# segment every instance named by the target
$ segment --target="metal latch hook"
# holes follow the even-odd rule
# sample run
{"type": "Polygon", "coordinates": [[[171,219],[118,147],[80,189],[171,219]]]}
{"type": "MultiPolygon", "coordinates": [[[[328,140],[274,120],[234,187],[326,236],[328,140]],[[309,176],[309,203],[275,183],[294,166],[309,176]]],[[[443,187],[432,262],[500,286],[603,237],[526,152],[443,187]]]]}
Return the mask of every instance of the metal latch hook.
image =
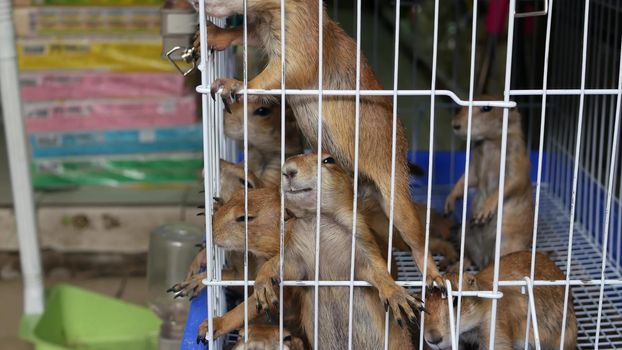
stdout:
{"type": "Polygon", "coordinates": [[[196,51],[194,47],[189,48],[184,50],[181,46],[174,47],[166,53],[166,56],[169,60],[175,67],[183,76],[187,76],[196,69],[196,62],[195,51],[196,51]],[[193,65],[188,70],[184,71],[171,56],[179,50],[183,50],[180,57],[185,62],[193,65]]]}

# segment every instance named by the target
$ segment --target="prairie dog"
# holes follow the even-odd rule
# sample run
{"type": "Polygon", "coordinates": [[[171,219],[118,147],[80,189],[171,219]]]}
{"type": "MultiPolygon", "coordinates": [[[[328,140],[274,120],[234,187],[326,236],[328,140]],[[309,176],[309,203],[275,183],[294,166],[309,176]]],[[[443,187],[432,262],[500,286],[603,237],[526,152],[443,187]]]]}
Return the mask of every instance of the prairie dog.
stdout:
{"type": "MultiPolygon", "coordinates": [[[[245,183],[249,189],[264,187],[262,181],[257,178],[252,171],[248,171],[248,178],[245,179],[244,169],[242,165],[236,164],[220,159],[219,164],[219,172],[220,192],[219,197],[214,198],[216,201],[213,209],[216,213],[219,207],[230,200],[234,193],[244,188],[245,183]]],[[[206,273],[198,272],[206,266],[206,254],[203,247],[193,260],[189,268],[188,273],[184,281],[176,284],[169,289],[168,292],[174,292],[176,297],[180,297],[189,296],[192,300],[204,287],[201,281],[206,278],[206,273]]],[[[222,271],[224,280],[233,280],[243,278],[241,268],[243,265],[244,257],[242,253],[233,251],[227,252],[227,261],[230,267],[222,271]]],[[[249,271],[254,276],[258,263],[252,257],[249,260],[250,264],[249,271]]]]}
{"type": "MultiPolygon", "coordinates": [[[[472,206],[472,222],[466,233],[466,252],[471,261],[481,269],[490,263],[494,257],[496,230],[496,215],[498,200],[503,108],[482,107],[473,109],[471,132],[472,148],[472,158],[469,170],[469,187],[476,187],[476,192],[472,206]]],[[[501,250],[501,255],[531,248],[534,208],[532,190],[529,173],[530,163],[521,125],[521,116],[516,109],[509,110],[504,197],[501,250]]],[[[452,123],[455,134],[466,139],[467,134],[468,108],[464,107],[453,119],[452,123]]],[[[464,186],[464,174],[447,197],[445,204],[445,213],[453,212],[456,199],[462,197],[464,186]]]]}
{"type": "MultiPolygon", "coordinates": [[[[415,320],[415,310],[421,308],[420,302],[408,294],[406,290],[396,285],[386,269],[386,263],[362,215],[358,212],[356,224],[357,232],[356,241],[355,278],[369,281],[378,291],[368,288],[356,288],[354,292],[353,328],[353,347],[359,349],[377,349],[383,347],[384,313],[383,304],[390,309],[397,322],[390,322],[390,349],[408,349],[413,347],[409,331],[401,327],[405,325],[404,315],[411,321],[415,320]]],[[[297,280],[312,280],[315,274],[315,255],[317,163],[318,155],[310,154],[290,157],[283,166],[283,190],[287,209],[293,217],[289,222],[289,239],[285,244],[286,278],[297,280]]],[[[324,280],[348,280],[350,276],[350,255],[352,240],[352,181],[349,175],[338,166],[332,156],[324,153],[321,157],[322,185],[319,258],[320,262],[319,279],[324,280]]],[[[334,349],[347,349],[349,287],[322,287],[319,296],[319,346],[334,349]]],[[[255,285],[255,296],[262,308],[266,308],[278,301],[270,282],[278,276],[278,258],[272,258],[260,268],[255,285]]],[[[313,348],[314,288],[306,288],[302,298],[301,325],[313,348]]]]}
{"type": "MultiPolygon", "coordinates": [[[[504,296],[497,301],[495,350],[523,349],[525,340],[528,304],[528,295],[521,293],[521,287],[499,287],[504,296]]],[[[564,286],[536,286],[533,291],[541,346],[545,349],[559,349],[564,299],[564,286]]],[[[479,345],[479,349],[488,349],[490,336],[490,325],[491,299],[464,296],[461,305],[460,339],[467,343],[479,345]]],[[[425,319],[424,338],[428,345],[435,349],[446,349],[451,347],[448,305],[438,289],[432,289],[426,299],[427,314],[425,319]]],[[[500,280],[519,280],[530,275],[531,252],[523,251],[509,254],[500,259],[500,280]]],[[[477,291],[492,290],[493,266],[489,265],[476,275],[465,273],[463,277],[463,291],[477,291]]],[[[566,275],[544,254],[536,253],[535,280],[564,280],[566,275]]],[[[572,299],[571,297],[568,304],[564,349],[575,349],[577,328],[572,299]]],[[[445,277],[451,281],[453,288],[457,291],[458,275],[453,272],[445,277]]],[[[532,328],[530,328],[529,348],[535,348],[532,328]]],[[[458,298],[454,297],[454,306],[458,298]]]]}
{"type": "MultiPolygon", "coordinates": [[[[261,259],[267,259],[278,255],[279,251],[280,221],[280,194],[276,188],[248,189],[248,252],[261,259]]],[[[243,253],[245,248],[245,216],[244,191],[240,190],[233,195],[229,201],[223,204],[213,216],[213,243],[230,252],[243,253]]],[[[299,326],[298,315],[299,303],[296,288],[286,288],[284,298],[286,305],[286,316],[285,321],[290,330],[297,330],[299,326]]],[[[242,326],[244,314],[239,304],[233,313],[240,312],[241,321],[230,322],[224,317],[214,319],[215,330],[214,334],[216,338],[221,336],[242,326]]],[[[200,337],[204,340],[208,327],[207,319],[199,328],[200,337]]],[[[254,319],[259,316],[257,308],[249,308],[249,318],[254,319]]],[[[289,235],[288,231],[285,231],[285,241],[287,242],[289,235]]],[[[255,274],[249,271],[250,279],[255,274]]],[[[254,300],[252,294],[248,300],[254,300]]],[[[203,279],[206,273],[201,273],[203,279]]]]}
{"type": "MultiPolygon", "coordinates": [[[[384,313],[383,303],[391,310],[398,323],[390,322],[390,349],[409,349],[413,347],[408,330],[397,325],[404,325],[402,312],[411,320],[415,319],[414,309],[421,307],[419,301],[409,295],[407,291],[396,285],[386,269],[386,264],[363,218],[359,214],[357,222],[357,234],[355,278],[367,280],[376,288],[377,292],[370,288],[356,288],[354,293],[353,344],[356,349],[375,349],[383,347],[384,313]]],[[[314,278],[315,260],[314,252],[316,227],[315,198],[317,154],[289,157],[283,168],[284,175],[286,207],[291,216],[286,225],[284,277],[289,280],[308,280],[314,278]]],[[[336,165],[333,157],[322,155],[322,203],[320,243],[320,264],[319,279],[324,280],[348,280],[350,276],[350,258],[352,226],[352,181],[348,174],[336,165]]],[[[335,349],[347,348],[349,287],[321,287],[319,299],[319,346],[335,349]]],[[[264,263],[258,273],[253,294],[249,299],[248,306],[242,304],[222,317],[214,319],[217,337],[242,325],[244,308],[248,308],[249,317],[255,317],[259,310],[266,310],[279,301],[271,284],[278,279],[278,255],[264,263]]],[[[307,339],[313,341],[314,288],[301,288],[301,325],[307,339]]]]}
{"type": "MultiPolygon", "coordinates": [[[[277,104],[256,102],[249,101],[247,111],[249,153],[248,157],[249,167],[266,186],[280,186],[281,154],[281,106],[277,104]]],[[[224,117],[224,130],[226,135],[235,140],[244,141],[244,110],[243,103],[237,103],[230,106],[224,117]]],[[[285,127],[286,140],[285,145],[285,152],[286,156],[302,153],[302,137],[294,119],[290,108],[286,108],[285,127]]]]}
{"type": "MultiPolygon", "coordinates": [[[[388,215],[391,186],[392,102],[388,96],[361,96],[360,101],[360,132],[359,169],[362,179],[370,183],[380,194],[380,204],[384,212],[388,215]]],[[[285,1],[285,30],[287,34],[285,78],[286,88],[305,89],[316,89],[318,78],[319,26],[318,10],[322,3],[318,0],[285,1]]],[[[438,270],[430,255],[425,257],[423,227],[410,196],[406,142],[402,125],[398,123],[396,136],[395,225],[410,248],[417,265],[422,268],[427,257],[427,283],[435,282],[442,283],[438,270]]],[[[265,69],[248,83],[249,89],[276,89],[281,87],[280,0],[249,0],[246,5],[253,43],[265,50],[269,61],[265,69]]],[[[354,158],[355,110],[355,96],[328,96],[323,98],[323,149],[332,154],[338,164],[352,173],[354,158]]],[[[324,89],[349,90],[356,88],[356,43],[323,11],[323,73],[324,89]]],[[[296,95],[287,97],[302,133],[313,148],[317,147],[318,107],[318,97],[296,95]]],[[[243,13],[244,0],[205,0],[207,14],[220,18],[243,13]]],[[[227,105],[236,101],[243,84],[236,79],[218,79],[212,83],[212,97],[219,93],[227,105]]],[[[360,89],[378,90],[383,89],[366,60],[363,56],[361,62],[360,89]]],[[[233,29],[218,29],[209,35],[212,39],[211,47],[215,48],[221,34],[226,36],[225,42],[235,42],[231,38],[241,31],[233,29]]],[[[256,96],[249,96],[250,99],[261,99],[256,96]]]]}
{"type": "MultiPolygon", "coordinates": [[[[232,350],[279,350],[279,326],[254,324],[248,328],[248,339],[243,339],[244,331],[243,327],[240,331],[240,340],[233,346],[232,350]]],[[[285,327],[283,330],[283,350],[303,350],[305,349],[303,341],[299,338],[292,335],[285,327]]]]}

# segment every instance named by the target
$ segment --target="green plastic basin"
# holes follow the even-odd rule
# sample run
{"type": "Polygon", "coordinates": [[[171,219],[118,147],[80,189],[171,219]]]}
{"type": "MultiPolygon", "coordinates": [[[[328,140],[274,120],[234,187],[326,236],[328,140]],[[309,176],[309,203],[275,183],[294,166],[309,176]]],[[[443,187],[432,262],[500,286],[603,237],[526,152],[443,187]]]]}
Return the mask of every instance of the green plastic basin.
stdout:
{"type": "Polygon", "coordinates": [[[50,291],[44,312],[38,319],[28,316],[23,317],[20,333],[22,337],[34,343],[37,350],[81,349],[96,350],[148,350],[157,349],[157,339],[161,321],[152,311],[147,308],[132,304],[68,285],[59,284],[53,287],[50,291]]]}

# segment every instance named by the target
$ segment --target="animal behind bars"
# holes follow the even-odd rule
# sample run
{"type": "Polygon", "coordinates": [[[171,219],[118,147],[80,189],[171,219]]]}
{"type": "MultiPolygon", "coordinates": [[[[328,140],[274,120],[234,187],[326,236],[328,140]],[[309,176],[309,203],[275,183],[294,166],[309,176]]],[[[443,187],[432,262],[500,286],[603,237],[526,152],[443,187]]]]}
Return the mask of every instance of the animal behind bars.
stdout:
{"type": "MultiPolygon", "coordinates": [[[[356,288],[354,296],[354,344],[356,348],[382,348],[383,337],[384,307],[389,308],[397,322],[391,322],[390,349],[412,348],[412,337],[406,327],[408,322],[415,322],[415,311],[420,304],[402,288],[396,285],[386,269],[386,263],[363,217],[360,213],[357,219],[357,230],[355,278],[369,281],[377,290],[378,294],[369,288],[356,288]]],[[[262,310],[269,311],[278,301],[272,285],[278,277],[278,269],[280,197],[275,189],[248,189],[248,217],[244,214],[244,191],[240,190],[215,213],[213,229],[214,243],[228,250],[244,251],[244,220],[248,219],[249,251],[257,256],[266,258],[271,257],[258,273],[253,295],[249,299],[248,313],[251,320],[257,317],[262,310]]],[[[313,155],[291,157],[286,163],[282,171],[287,179],[286,203],[290,219],[286,221],[285,252],[285,278],[308,280],[314,277],[314,250],[316,226],[315,203],[316,170],[317,156],[313,155]]],[[[352,179],[334,161],[332,157],[325,155],[322,162],[322,188],[328,192],[322,199],[320,260],[320,280],[348,280],[350,272],[350,254],[343,253],[351,250],[352,228],[352,179]]],[[[348,313],[348,287],[322,287],[320,291],[320,326],[318,330],[320,344],[331,344],[331,348],[339,349],[347,347],[348,313]]],[[[295,320],[297,314],[306,339],[313,340],[313,288],[293,288],[285,297],[286,309],[293,312],[295,320]]],[[[240,304],[235,309],[223,316],[214,320],[215,337],[223,335],[242,326],[244,321],[244,304],[240,304]]],[[[207,319],[199,331],[200,337],[207,335],[207,319]]],[[[291,329],[297,329],[296,323],[287,322],[291,329]]]]}
{"type": "MultiPolygon", "coordinates": [[[[525,337],[527,329],[528,295],[517,286],[499,288],[503,296],[498,302],[494,350],[525,349],[525,337]]],[[[564,286],[533,286],[534,301],[538,324],[540,342],[543,349],[559,349],[564,308],[564,286]]],[[[461,306],[459,334],[462,343],[476,345],[480,350],[489,349],[491,313],[492,299],[463,296],[461,306]]],[[[448,303],[438,290],[429,290],[426,302],[427,313],[424,332],[424,340],[434,349],[451,349],[451,336],[448,303]]],[[[501,256],[499,278],[505,281],[520,280],[531,273],[531,252],[523,251],[501,256]]],[[[476,275],[464,273],[462,284],[464,291],[473,291],[492,290],[493,274],[493,265],[489,265],[476,275]]],[[[544,254],[536,253],[535,280],[564,280],[566,275],[544,254]]],[[[577,331],[576,319],[571,297],[566,311],[567,317],[563,350],[575,350],[577,331]]],[[[446,276],[450,281],[455,291],[458,287],[458,274],[452,273],[446,276]]],[[[535,349],[535,341],[533,329],[529,328],[529,349],[535,349]]],[[[454,296],[454,310],[457,310],[458,297],[454,296]]]]}
{"type": "MultiPolygon", "coordinates": [[[[466,233],[465,247],[468,258],[480,269],[493,262],[495,254],[496,222],[499,192],[503,108],[484,107],[473,109],[471,132],[472,152],[473,156],[468,171],[468,186],[477,188],[473,203],[473,217],[466,233]]],[[[504,190],[503,219],[501,231],[501,256],[514,252],[531,248],[534,211],[532,188],[529,175],[530,163],[521,125],[521,117],[518,111],[514,108],[509,111],[508,125],[505,181],[504,190]]],[[[462,138],[467,138],[468,107],[464,107],[453,119],[453,128],[455,133],[462,138]]],[[[447,197],[445,205],[445,213],[451,213],[454,209],[455,201],[463,195],[465,179],[464,174],[447,197]]],[[[484,97],[490,101],[492,97],[484,97]]]]}
{"type": "MultiPolygon", "coordinates": [[[[427,258],[427,283],[435,282],[442,284],[442,279],[432,258],[424,253],[424,229],[410,194],[406,142],[402,125],[398,120],[394,139],[392,129],[392,100],[385,96],[360,96],[360,134],[358,170],[366,185],[378,192],[378,202],[388,217],[391,197],[392,141],[396,142],[395,191],[394,222],[401,236],[410,248],[417,265],[422,269],[427,258]]],[[[285,62],[286,88],[318,89],[319,56],[319,0],[285,0],[285,29],[286,37],[285,62]]],[[[268,64],[260,74],[248,82],[248,89],[279,89],[281,85],[281,49],[280,0],[249,0],[247,13],[250,27],[249,44],[259,46],[268,56],[268,64]]],[[[323,120],[322,139],[322,148],[333,155],[337,163],[350,172],[354,172],[355,148],[355,96],[325,96],[321,115],[323,120]]],[[[323,8],[323,55],[321,59],[323,67],[323,89],[340,90],[354,90],[357,86],[356,43],[335,22],[331,20],[323,8]]],[[[299,96],[288,96],[287,101],[293,111],[299,127],[310,145],[316,149],[320,113],[316,96],[299,96]]],[[[205,8],[208,15],[221,18],[244,13],[244,0],[205,0],[205,8]]],[[[212,83],[212,97],[219,93],[227,105],[236,103],[243,84],[235,79],[218,79],[212,83]]],[[[222,49],[240,40],[240,29],[224,30],[211,26],[208,45],[215,49],[222,49]]],[[[360,61],[360,88],[366,90],[383,89],[363,55],[360,61]]],[[[251,102],[261,97],[249,95],[251,102]]]]}

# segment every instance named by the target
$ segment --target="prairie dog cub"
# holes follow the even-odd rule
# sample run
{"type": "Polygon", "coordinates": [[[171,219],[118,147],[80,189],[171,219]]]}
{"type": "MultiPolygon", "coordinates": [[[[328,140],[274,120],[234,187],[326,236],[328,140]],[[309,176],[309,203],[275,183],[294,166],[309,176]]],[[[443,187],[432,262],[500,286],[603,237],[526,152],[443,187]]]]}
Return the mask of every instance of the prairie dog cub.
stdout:
{"type": "MultiPolygon", "coordinates": [[[[249,189],[264,187],[263,183],[256,177],[252,171],[248,171],[248,177],[245,182],[244,170],[242,166],[220,159],[219,166],[219,172],[220,192],[219,197],[215,197],[214,212],[217,212],[219,207],[231,199],[234,193],[244,188],[246,183],[249,189]]],[[[175,298],[180,297],[189,296],[192,300],[204,287],[201,281],[206,277],[206,273],[200,273],[199,271],[206,266],[206,254],[203,247],[197,254],[190,266],[185,280],[172,286],[166,291],[175,293],[175,298]]],[[[230,268],[223,270],[223,279],[231,280],[240,278],[241,274],[240,267],[243,266],[243,255],[238,252],[227,252],[227,261],[229,262],[230,268]]],[[[250,270],[253,275],[256,267],[255,259],[250,259],[250,270]]]]}
{"type": "MultiPolygon", "coordinates": [[[[496,230],[496,215],[498,200],[503,108],[482,107],[473,109],[471,132],[472,148],[472,158],[469,170],[469,187],[476,187],[476,192],[472,206],[472,222],[466,233],[466,252],[471,261],[481,269],[490,263],[494,257],[496,230]]],[[[501,255],[530,248],[532,236],[534,208],[532,190],[529,173],[530,163],[521,125],[521,117],[517,109],[510,109],[508,124],[506,164],[501,249],[501,255]]],[[[464,107],[453,119],[452,123],[455,133],[462,138],[467,138],[468,107],[464,107]]],[[[464,185],[464,174],[447,197],[445,204],[445,213],[451,213],[454,209],[455,201],[462,197],[464,185]]]]}
{"type": "MultiPolygon", "coordinates": [[[[354,292],[353,347],[359,349],[377,349],[383,346],[384,302],[386,309],[390,308],[398,324],[391,322],[390,349],[412,348],[409,331],[399,327],[404,325],[403,316],[413,321],[415,317],[414,311],[421,308],[420,302],[408,294],[406,290],[396,285],[387,271],[385,261],[363,217],[359,212],[357,219],[355,278],[369,281],[378,291],[368,288],[356,288],[354,292]]],[[[290,235],[285,247],[286,279],[311,280],[315,274],[315,255],[317,163],[318,155],[311,154],[290,157],[283,166],[283,178],[286,207],[293,217],[290,221],[290,235]]],[[[350,276],[350,258],[352,231],[352,181],[349,175],[338,166],[332,156],[323,153],[321,160],[322,182],[320,236],[320,264],[319,279],[324,280],[348,280],[350,276]]],[[[319,299],[319,346],[334,349],[347,349],[349,287],[321,287],[319,299]]],[[[271,281],[278,277],[278,258],[273,258],[261,267],[255,285],[255,295],[262,309],[268,307],[277,301],[271,281]]],[[[308,339],[313,340],[314,288],[306,288],[302,298],[301,324],[308,339]]]]}
{"type": "MultiPolygon", "coordinates": [[[[247,111],[249,155],[248,154],[249,168],[267,186],[280,186],[281,154],[281,105],[249,101],[247,111]]],[[[243,103],[237,103],[230,106],[224,117],[224,130],[226,135],[235,140],[244,141],[244,110],[243,103]]],[[[294,119],[290,108],[286,108],[285,124],[285,133],[286,137],[285,148],[286,156],[302,153],[302,137],[294,119]]]]}
{"type": "MultiPolygon", "coordinates": [[[[494,350],[523,349],[525,340],[528,304],[528,295],[521,293],[521,287],[499,287],[504,296],[498,300],[497,309],[496,332],[494,350]]],[[[559,349],[564,299],[564,286],[537,286],[533,289],[540,341],[543,349],[559,349]]],[[[479,349],[488,349],[490,336],[490,325],[491,299],[464,296],[462,300],[460,330],[460,339],[467,343],[479,345],[479,349]]],[[[446,349],[451,348],[449,317],[447,301],[438,289],[433,289],[425,300],[428,313],[425,320],[424,339],[433,349],[446,349]]],[[[531,252],[523,251],[509,254],[500,259],[500,280],[519,280],[530,275],[531,252]]],[[[463,291],[479,291],[492,290],[493,266],[489,265],[476,275],[465,273],[463,277],[463,291]]],[[[535,280],[564,280],[566,275],[544,254],[536,253],[535,280]]],[[[577,328],[572,299],[571,297],[568,304],[564,349],[575,349],[577,328]]],[[[453,287],[457,291],[458,275],[453,273],[446,276],[451,282],[453,287]]],[[[530,328],[529,348],[535,348],[533,333],[533,328],[530,328]]],[[[454,308],[458,298],[454,297],[454,308]]]]}
{"type": "MultiPolygon", "coordinates": [[[[362,179],[372,185],[373,189],[379,193],[379,203],[386,215],[389,211],[389,201],[391,193],[392,105],[391,99],[385,96],[361,96],[360,101],[360,136],[359,169],[362,179]]],[[[318,79],[319,25],[318,10],[322,4],[319,0],[285,1],[285,28],[288,42],[296,45],[287,45],[284,53],[286,62],[285,71],[286,87],[297,89],[316,89],[318,79]]],[[[409,246],[417,265],[422,268],[427,258],[427,283],[443,282],[431,255],[425,256],[423,228],[410,195],[406,142],[402,125],[398,121],[396,137],[395,206],[394,222],[402,238],[409,246]]],[[[268,64],[262,72],[248,83],[249,89],[276,89],[281,87],[281,53],[280,2],[273,0],[248,0],[247,7],[252,41],[268,55],[268,64]]],[[[355,96],[326,96],[323,100],[323,149],[333,155],[336,162],[351,173],[354,164],[355,96]]],[[[324,89],[349,90],[356,88],[356,43],[324,11],[323,19],[323,75],[324,89]]],[[[317,133],[319,114],[317,97],[294,95],[287,98],[302,133],[313,148],[317,146],[317,133]]],[[[207,14],[220,18],[243,13],[244,0],[205,0],[207,14]]],[[[236,79],[219,79],[213,82],[211,90],[213,98],[218,92],[226,104],[235,103],[243,84],[236,79]]],[[[238,41],[240,29],[218,29],[210,32],[208,45],[213,48],[223,48],[215,43],[233,44],[238,41]]],[[[382,86],[366,60],[361,58],[360,88],[366,90],[381,90],[382,86]]],[[[252,99],[261,99],[256,96],[248,96],[252,99]]]]}
{"type": "MultiPolygon", "coordinates": [[[[256,324],[248,327],[248,338],[245,343],[244,334],[244,329],[240,329],[240,340],[233,346],[232,350],[279,350],[279,326],[263,325],[256,324]]],[[[288,330],[284,328],[283,331],[283,350],[303,350],[305,349],[303,341],[299,338],[292,336],[288,330]]]]}
{"type": "MultiPolygon", "coordinates": [[[[386,264],[363,218],[360,214],[357,220],[357,233],[355,278],[369,281],[377,290],[365,287],[354,289],[353,346],[358,349],[377,349],[383,347],[384,313],[383,302],[399,323],[390,322],[390,349],[412,349],[412,345],[409,331],[399,326],[405,324],[404,315],[410,320],[415,321],[415,310],[421,307],[420,302],[395,283],[387,271],[386,264]]],[[[287,221],[285,247],[284,277],[289,280],[311,280],[315,276],[316,188],[317,154],[290,157],[283,168],[286,207],[292,217],[287,221]]],[[[352,229],[352,184],[350,176],[335,164],[335,160],[331,156],[322,155],[322,188],[319,279],[324,280],[348,280],[350,276],[350,257],[352,229]]],[[[334,349],[347,349],[349,287],[321,287],[319,299],[319,346],[334,349]]],[[[266,310],[279,302],[272,284],[278,280],[279,259],[276,255],[260,268],[254,287],[255,292],[249,299],[248,311],[252,317],[260,310],[266,310]]],[[[307,339],[313,340],[314,288],[301,288],[301,325],[307,339]]],[[[240,326],[243,322],[243,306],[241,305],[215,321],[218,336],[240,326]]]]}
{"type": "MultiPolygon", "coordinates": [[[[267,259],[278,255],[279,249],[280,221],[280,195],[277,189],[273,188],[248,189],[248,251],[258,258],[267,259]]],[[[245,248],[245,218],[244,191],[239,189],[228,202],[224,203],[214,215],[213,220],[213,243],[228,251],[243,253],[245,248]]],[[[284,298],[286,305],[286,316],[285,321],[290,330],[298,329],[299,325],[298,315],[299,303],[296,288],[286,288],[284,298]]],[[[242,326],[244,316],[243,303],[228,314],[234,314],[241,318],[239,324],[235,318],[222,317],[214,319],[214,334],[216,338],[221,336],[242,326]]],[[[208,326],[207,320],[200,325],[199,334],[203,341],[207,332],[208,326]]],[[[250,319],[257,318],[259,310],[253,307],[248,309],[250,319]]],[[[289,233],[285,231],[285,241],[288,241],[289,233]]],[[[250,271],[249,272],[250,279],[255,274],[250,271]]],[[[251,294],[249,301],[254,300],[251,294]]],[[[204,272],[201,277],[205,278],[204,272]]]]}

